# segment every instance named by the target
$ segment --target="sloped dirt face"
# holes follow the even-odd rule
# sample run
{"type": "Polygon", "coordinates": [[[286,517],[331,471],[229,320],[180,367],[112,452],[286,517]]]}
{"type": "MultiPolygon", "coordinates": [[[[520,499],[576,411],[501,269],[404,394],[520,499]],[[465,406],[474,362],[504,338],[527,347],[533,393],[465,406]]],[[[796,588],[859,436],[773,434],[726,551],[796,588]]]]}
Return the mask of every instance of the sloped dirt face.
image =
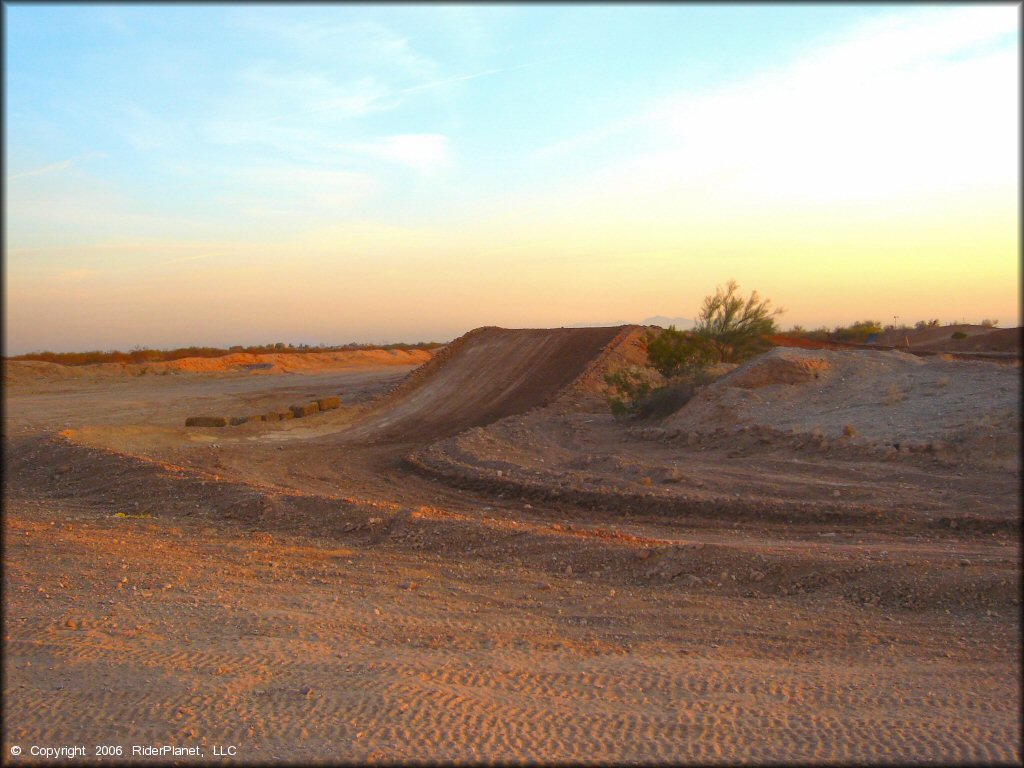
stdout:
{"type": "Polygon", "coordinates": [[[1019,510],[1014,473],[911,451],[886,458],[827,443],[790,444],[771,431],[683,430],[664,424],[626,426],[566,395],[623,338],[604,329],[579,346],[591,350],[528,397],[517,383],[540,371],[558,370],[568,337],[502,336],[487,329],[477,364],[472,339],[402,385],[405,368],[222,377],[144,377],[113,387],[46,384],[8,396],[5,429],[5,748],[72,743],[197,745],[210,760],[214,746],[235,745],[238,761],[781,762],[1019,762],[1019,510]],[[229,413],[233,405],[266,410],[339,394],[343,407],[301,419],[216,429],[184,429],[184,418],[202,405],[229,413]],[[490,369],[510,354],[522,377],[490,369]],[[485,376],[496,410],[472,389],[485,376]],[[462,413],[458,431],[443,424],[462,413]]]}
{"type": "Polygon", "coordinates": [[[606,328],[515,330],[487,328],[476,331],[461,344],[454,345],[451,354],[427,376],[419,378],[374,409],[350,431],[349,438],[357,439],[430,441],[551,403],[578,379],[618,336],[620,328],[606,328]]]}

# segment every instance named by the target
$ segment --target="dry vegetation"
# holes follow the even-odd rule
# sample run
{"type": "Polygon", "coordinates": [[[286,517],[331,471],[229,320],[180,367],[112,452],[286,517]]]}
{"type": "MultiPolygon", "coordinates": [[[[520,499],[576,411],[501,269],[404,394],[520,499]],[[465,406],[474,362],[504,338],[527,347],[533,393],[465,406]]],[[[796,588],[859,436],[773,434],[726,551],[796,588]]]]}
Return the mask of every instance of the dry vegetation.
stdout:
{"type": "Polygon", "coordinates": [[[439,342],[401,343],[378,345],[349,343],[344,345],[295,345],[279,342],[274,344],[243,346],[233,346],[227,349],[212,347],[186,347],[169,350],[136,348],[127,352],[115,351],[94,351],[57,353],[46,351],[28,353],[5,358],[14,361],[38,361],[72,366],[102,363],[126,363],[137,364],[165,362],[190,358],[216,358],[239,353],[257,355],[276,353],[301,354],[366,350],[434,350],[444,345],[439,342]]]}

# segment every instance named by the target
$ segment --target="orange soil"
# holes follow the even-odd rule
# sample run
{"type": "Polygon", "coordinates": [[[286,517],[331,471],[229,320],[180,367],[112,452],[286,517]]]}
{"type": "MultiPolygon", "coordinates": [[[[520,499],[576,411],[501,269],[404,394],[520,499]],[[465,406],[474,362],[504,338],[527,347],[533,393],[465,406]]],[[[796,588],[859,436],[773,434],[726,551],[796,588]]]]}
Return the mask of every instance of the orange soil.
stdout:
{"type": "Polygon", "coordinates": [[[374,761],[529,762],[1020,762],[1019,471],[968,461],[950,465],[918,451],[881,457],[837,450],[832,444],[779,442],[770,430],[671,432],[668,426],[613,423],[599,398],[602,373],[636,360],[639,328],[616,329],[479,330],[454,343],[402,384],[400,366],[311,371],[305,376],[131,377],[103,384],[25,385],[7,394],[5,430],[5,756],[13,744],[131,744],[238,745],[240,762],[374,761]],[[183,416],[202,410],[253,412],[293,399],[342,393],[343,408],[301,419],[223,429],[185,429],[183,416]]]}

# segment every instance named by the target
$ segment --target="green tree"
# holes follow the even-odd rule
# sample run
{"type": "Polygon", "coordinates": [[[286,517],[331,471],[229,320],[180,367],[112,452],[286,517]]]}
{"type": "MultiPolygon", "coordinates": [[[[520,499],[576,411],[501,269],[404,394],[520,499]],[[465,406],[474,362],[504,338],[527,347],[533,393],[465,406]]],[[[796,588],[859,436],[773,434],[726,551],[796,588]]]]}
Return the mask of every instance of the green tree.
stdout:
{"type": "Polygon", "coordinates": [[[739,286],[735,280],[729,280],[724,289],[719,285],[714,296],[706,296],[693,333],[708,342],[722,362],[737,362],[763,350],[768,345],[761,337],[778,332],[774,318],[783,313],[783,309],[772,309],[770,301],[761,299],[755,290],[745,300],[739,293],[739,286]]]}

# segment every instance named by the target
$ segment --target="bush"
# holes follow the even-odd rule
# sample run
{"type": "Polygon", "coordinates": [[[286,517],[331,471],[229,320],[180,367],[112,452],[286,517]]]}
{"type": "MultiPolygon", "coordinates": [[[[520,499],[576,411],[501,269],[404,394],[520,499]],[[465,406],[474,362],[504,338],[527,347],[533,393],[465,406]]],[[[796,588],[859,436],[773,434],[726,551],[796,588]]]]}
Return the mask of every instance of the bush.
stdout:
{"type": "Polygon", "coordinates": [[[630,367],[605,375],[605,381],[609,387],[607,396],[611,412],[617,417],[635,415],[639,412],[640,404],[648,395],[654,387],[654,378],[650,369],[635,367],[630,367]]]}
{"type": "Polygon", "coordinates": [[[993,328],[997,326],[999,321],[998,319],[990,319],[986,318],[986,319],[981,320],[980,325],[987,328],[993,328]]]}
{"type": "Polygon", "coordinates": [[[677,383],[655,389],[647,395],[637,404],[636,415],[641,418],[663,418],[673,413],[687,403],[695,393],[697,388],[689,383],[677,383]]]}
{"type": "Polygon", "coordinates": [[[667,379],[692,374],[707,367],[716,358],[716,350],[709,340],[693,333],[677,330],[674,325],[658,333],[649,333],[646,338],[648,358],[651,366],[667,379]]]}
{"type": "Polygon", "coordinates": [[[738,293],[739,287],[735,280],[729,280],[724,288],[717,287],[715,295],[705,297],[693,334],[707,341],[721,362],[738,362],[763,350],[767,345],[762,336],[777,332],[774,317],[784,312],[780,309],[771,310],[769,300],[761,300],[755,290],[745,301],[738,293]]]}
{"type": "Polygon", "coordinates": [[[849,327],[836,327],[833,334],[833,338],[840,341],[859,342],[865,341],[869,336],[883,332],[883,327],[878,321],[870,320],[865,320],[852,323],[849,327]]]}
{"type": "Polygon", "coordinates": [[[798,325],[794,325],[789,330],[784,332],[783,335],[796,338],[813,339],[825,341],[829,339],[831,333],[828,327],[822,326],[816,329],[810,330],[798,325]]]}
{"type": "Polygon", "coordinates": [[[662,387],[654,388],[637,402],[635,413],[638,417],[643,418],[662,419],[677,411],[689,402],[702,387],[715,379],[705,371],[698,371],[682,379],[675,380],[662,387]]]}
{"type": "Polygon", "coordinates": [[[714,379],[706,370],[714,361],[735,362],[757,353],[769,345],[762,337],[776,332],[774,317],[782,313],[782,309],[771,309],[769,301],[760,299],[755,290],[746,300],[738,295],[739,285],[731,279],[724,288],[718,287],[715,295],[705,297],[695,330],[681,331],[672,326],[659,332],[649,332],[644,340],[647,348],[648,366],[627,368],[605,376],[608,387],[607,397],[611,411],[616,417],[637,416],[648,418],[661,418],[677,410],[688,402],[700,387],[714,379]]]}
{"type": "Polygon", "coordinates": [[[956,339],[964,339],[968,337],[968,335],[961,331],[957,331],[951,334],[951,338],[956,339]]]}
{"type": "Polygon", "coordinates": [[[615,417],[664,418],[688,403],[700,388],[715,379],[705,371],[698,371],[670,381],[660,386],[656,386],[649,371],[641,368],[630,368],[606,375],[605,380],[609,384],[608,403],[615,417]]]}

